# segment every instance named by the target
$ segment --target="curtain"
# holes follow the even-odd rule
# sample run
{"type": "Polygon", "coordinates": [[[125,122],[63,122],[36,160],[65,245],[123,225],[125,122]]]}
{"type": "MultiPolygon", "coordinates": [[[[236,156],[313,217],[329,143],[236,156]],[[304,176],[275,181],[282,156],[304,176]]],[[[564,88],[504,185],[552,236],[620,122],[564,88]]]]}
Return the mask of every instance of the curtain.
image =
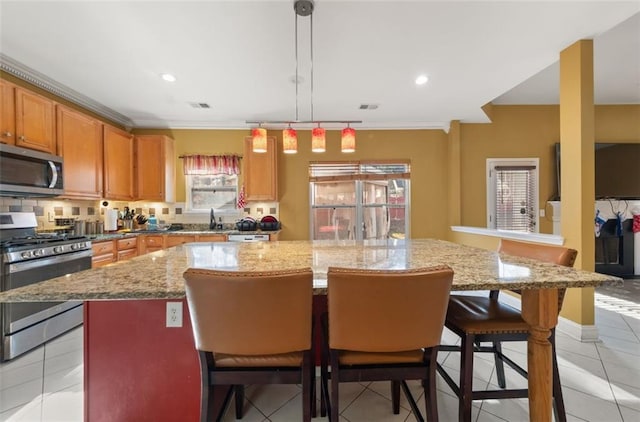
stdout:
{"type": "Polygon", "coordinates": [[[240,163],[241,157],[237,155],[186,155],[182,157],[183,159],[183,167],[185,175],[227,174],[228,175],[233,175],[240,174],[240,163]]]}

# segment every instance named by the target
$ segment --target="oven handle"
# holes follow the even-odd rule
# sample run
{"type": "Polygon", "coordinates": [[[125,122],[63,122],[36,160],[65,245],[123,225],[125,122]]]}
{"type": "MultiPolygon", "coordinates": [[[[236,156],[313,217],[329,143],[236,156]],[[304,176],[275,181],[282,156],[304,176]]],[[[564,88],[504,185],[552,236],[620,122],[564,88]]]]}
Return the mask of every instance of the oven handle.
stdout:
{"type": "Polygon", "coordinates": [[[49,166],[51,170],[52,178],[51,176],[51,181],[48,187],[49,188],[54,188],[56,185],[58,178],[58,172],[55,165],[53,161],[48,161],[49,166]]]}
{"type": "Polygon", "coordinates": [[[9,264],[9,272],[11,274],[39,267],[67,262],[83,258],[92,256],[92,250],[90,249],[73,253],[28,261],[9,264]]]}

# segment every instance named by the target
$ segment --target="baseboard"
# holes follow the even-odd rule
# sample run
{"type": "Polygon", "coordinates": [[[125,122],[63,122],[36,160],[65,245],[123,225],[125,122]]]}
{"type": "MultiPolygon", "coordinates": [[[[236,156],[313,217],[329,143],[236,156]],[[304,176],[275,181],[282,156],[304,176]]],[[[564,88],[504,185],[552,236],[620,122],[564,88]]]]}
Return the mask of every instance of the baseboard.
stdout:
{"type": "MultiPolygon", "coordinates": [[[[599,341],[599,335],[597,326],[593,325],[585,325],[579,324],[569,319],[560,316],[556,329],[560,332],[582,342],[595,342],[599,341]]],[[[500,300],[518,309],[521,309],[521,302],[519,297],[515,297],[508,294],[500,294],[500,300]]]]}

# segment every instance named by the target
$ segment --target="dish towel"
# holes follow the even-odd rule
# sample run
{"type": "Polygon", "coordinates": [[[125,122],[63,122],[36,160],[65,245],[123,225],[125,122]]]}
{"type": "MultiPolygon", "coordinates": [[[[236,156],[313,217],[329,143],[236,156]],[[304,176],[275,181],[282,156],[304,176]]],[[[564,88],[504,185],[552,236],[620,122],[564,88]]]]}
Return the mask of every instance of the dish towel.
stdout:
{"type": "Polygon", "coordinates": [[[633,229],[632,227],[633,233],[640,233],[640,214],[635,214],[633,217],[633,229]]]}
{"type": "Polygon", "coordinates": [[[246,205],[244,185],[242,185],[238,197],[237,204],[237,208],[240,209],[244,209],[246,205]]]}

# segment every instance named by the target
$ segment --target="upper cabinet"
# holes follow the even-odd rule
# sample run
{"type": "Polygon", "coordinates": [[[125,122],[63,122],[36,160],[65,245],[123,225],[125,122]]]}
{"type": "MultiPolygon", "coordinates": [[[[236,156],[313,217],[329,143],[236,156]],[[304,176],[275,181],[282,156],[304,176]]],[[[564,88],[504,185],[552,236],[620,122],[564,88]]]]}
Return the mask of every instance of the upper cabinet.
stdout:
{"type": "Polygon", "coordinates": [[[54,126],[54,102],[47,98],[25,89],[19,87],[15,87],[15,116],[16,138],[15,145],[18,146],[41,151],[52,154],[56,154],[56,146],[54,126]]]}
{"type": "Polygon", "coordinates": [[[98,120],[61,105],[57,105],[57,144],[58,152],[64,159],[64,196],[80,198],[101,198],[103,190],[103,158],[102,123],[98,120]]]}
{"type": "Polygon", "coordinates": [[[135,198],[134,185],[134,141],[132,135],[124,131],[106,124],[105,123],[103,133],[104,175],[104,197],[108,199],[117,200],[132,200],[135,198]]]}
{"type": "Polygon", "coordinates": [[[0,143],[15,144],[16,135],[15,134],[15,97],[14,86],[1,79],[0,81],[0,143]]]}
{"type": "Polygon", "coordinates": [[[140,135],[135,138],[136,169],[137,191],[137,199],[152,201],[167,202],[175,202],[175,181],[176,161],[174,145],[174,140],[166,136],[158,135],[140,135]]]}
{"type": "Polygon", "coordinates": [[[244,174],[245,196],[247,201],[278,201],[277,188],[277,168],[276,137],[267,137],[267,153],[254,153],[252,149],[252,137],[246,137],[244,143],[243,170],[244,174]]]}

